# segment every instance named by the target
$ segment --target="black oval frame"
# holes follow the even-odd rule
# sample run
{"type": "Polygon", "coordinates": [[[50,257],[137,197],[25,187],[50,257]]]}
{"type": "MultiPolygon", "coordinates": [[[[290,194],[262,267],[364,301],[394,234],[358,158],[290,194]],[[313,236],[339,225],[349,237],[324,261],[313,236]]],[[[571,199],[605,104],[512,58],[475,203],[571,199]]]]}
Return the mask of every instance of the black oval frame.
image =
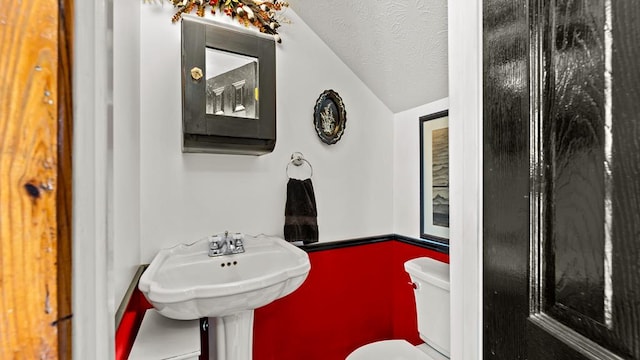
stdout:
{"type": "Polygon", "coordinates": [[[344,132],[346,125],[346,110],[343,101],[337,92],[333,90],[325,90],[319,97],[316,102],[314,109],[314,117],[313,119],[316,132],[320,139],[325,143],[329,145],[334,144],[340,140],[344,132]],[[337,115],[338,119],[335,126],[335,130],[331,135],[327,135],[323,130],[322,125],[321,112],[328,102],[332,102],[338,111],[337,115]]]}

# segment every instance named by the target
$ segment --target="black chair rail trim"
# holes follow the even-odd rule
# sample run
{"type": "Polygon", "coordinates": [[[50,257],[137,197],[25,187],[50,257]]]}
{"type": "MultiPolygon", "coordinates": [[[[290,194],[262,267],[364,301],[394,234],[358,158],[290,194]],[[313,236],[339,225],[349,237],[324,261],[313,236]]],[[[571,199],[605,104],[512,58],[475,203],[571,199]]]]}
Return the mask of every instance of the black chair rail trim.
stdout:
{"type": "Polygon", "coordinates": [[[405,243],[439,252],[445,254],[449,254],[449,247],[448,245],[425,239],[418,239],[397,234],[389,234],[385,235],[342,240],[338,241],[312,243],[314,244],[303,245],[299,247],[307,252],[323,251],[370,244],[387,241],[396,240],[405,243]]]}

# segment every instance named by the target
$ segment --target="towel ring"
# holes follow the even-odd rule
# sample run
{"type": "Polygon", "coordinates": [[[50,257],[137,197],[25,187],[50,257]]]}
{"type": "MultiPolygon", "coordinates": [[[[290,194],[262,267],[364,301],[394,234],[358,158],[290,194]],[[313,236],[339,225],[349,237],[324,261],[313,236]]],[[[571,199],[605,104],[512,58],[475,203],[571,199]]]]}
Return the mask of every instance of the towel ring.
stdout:
{"type": "Polygon", "coordinates": [[[291,160],[289,162],[286,167],[286,174],[288,178],[292,178],[289,174],[289,169],[290,165],[299,166],[303,165],[305,163],[309,166],[310,170],[310,174],[309,178],[313,177],[313,168],[309,161],[305,159],[302,153],[298,152],[294,152],[291,156],[291,160]]]}

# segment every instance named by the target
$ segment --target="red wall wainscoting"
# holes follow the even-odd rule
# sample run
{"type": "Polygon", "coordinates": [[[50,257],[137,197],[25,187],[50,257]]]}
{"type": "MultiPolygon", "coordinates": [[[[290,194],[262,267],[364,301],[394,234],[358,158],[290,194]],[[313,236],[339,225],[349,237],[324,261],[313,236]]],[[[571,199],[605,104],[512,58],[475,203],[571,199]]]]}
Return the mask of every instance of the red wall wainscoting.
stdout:
{"type": "Polygon", "coordinates": [[[136,287],[126,307],[120,323],[117,329],[115,339],[116,344],[115,359],[118,360],[127,360],[132,349],[134,341],[146,310],[153,307],[150,304],[136,286],[136,287]]]}
{"type": "MultiPolygon", "coordinates": [[[[393,240],[325,250],[310,252],[311,269],[307,279],[295,292],[255,311],[254,326],[254,360],[344,360],[348,354],[360,346],[375,341],[394,338],[406,340],[414,344],[421,343],[417,331],[415,303],[409,277],[404,270],[404,262],[415,257],[429,257],[448,263],[448,255],[403,242],[393,240]]],[[[138,320],[133,314],[127,323],[126,313],[116,335],[117,360],[126,360],[138,329],[125,328],[139,325],[138,320]]],[[[147,302],[138,300],[142,314],[148,306],[147,302]]]]}

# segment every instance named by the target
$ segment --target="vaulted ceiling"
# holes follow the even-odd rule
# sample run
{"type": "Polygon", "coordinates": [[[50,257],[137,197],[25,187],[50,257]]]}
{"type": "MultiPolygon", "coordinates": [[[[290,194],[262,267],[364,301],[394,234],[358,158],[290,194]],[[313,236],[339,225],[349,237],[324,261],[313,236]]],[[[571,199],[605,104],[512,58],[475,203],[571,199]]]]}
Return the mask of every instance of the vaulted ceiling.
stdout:
{"type": "Polygon", "coordinates": [[[395,113],[434,101],[448,96],[447,17],[447,0],[442,0],[289,0],[291,7],[311,28],[376,95],[391,111],[395,113]]]}

